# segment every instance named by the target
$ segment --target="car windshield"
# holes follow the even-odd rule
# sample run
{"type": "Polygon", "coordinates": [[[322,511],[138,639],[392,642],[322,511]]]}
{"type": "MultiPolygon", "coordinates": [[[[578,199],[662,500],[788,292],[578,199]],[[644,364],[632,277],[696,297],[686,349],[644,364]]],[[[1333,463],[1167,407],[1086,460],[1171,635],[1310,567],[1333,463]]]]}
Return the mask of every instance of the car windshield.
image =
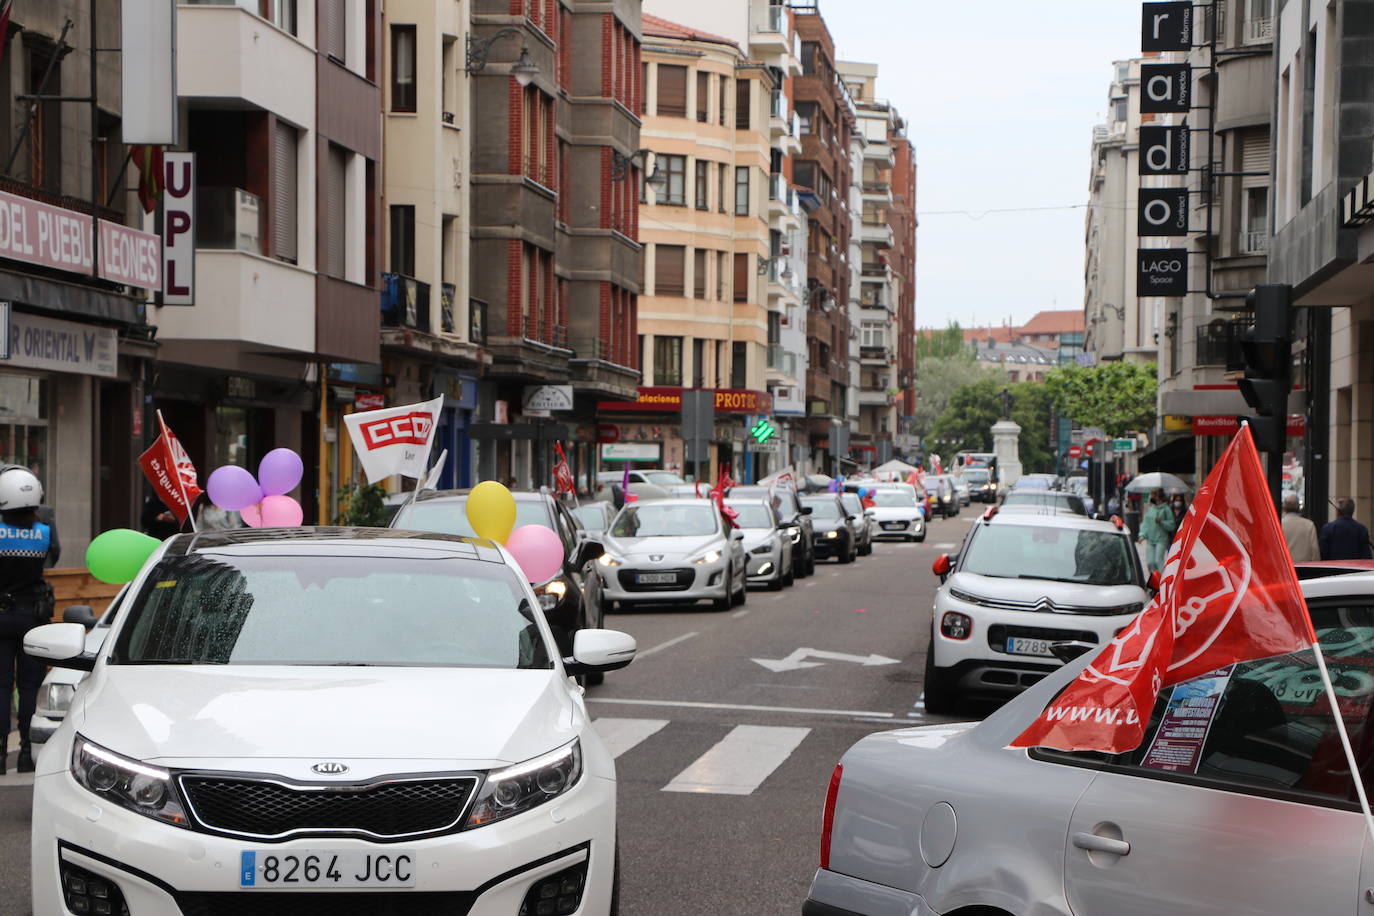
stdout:
{"type": "Polygon", "coordinates": [[[675,473],[667,471],[644,471],[640,473],[646,482],[660,486],[667,486],[684,485],[688,483],[685,479],[675,473]]]}
{"type": "Polygon", "coordinates": [[[833,520],[841,517],[839,504],[833,499],[820,499],[818,500],[805,500],[804,505],[812,507],[812,518],[823,519],[833,520]]]}
{"type": "Polygon", "coordinates": [[[876,506],[882,508],[907,508],[916,506],[915,499],[907,492],[892,490],[880,490],[874,496],[876,506]]]}
{"type": "Polygon", "coordinates": [[[982,526],[973,539],[960,566],[961,571],[994,577],[1040,579],[1104,586],[1137,584],[1136,566],[1131,559],[1129,538],[1119,534],[1060,527],[993,524],[982,526]]]}
{"type": "Polygon", "coordinates": [[[989,478],[989,471],[982,469],[966,469],[964,473],[964,477],[967,482],[971,484],[982,484],[987,482],[989,478]]]}
{"type": "Polygon", "coordinates": [[[862,514],[863,510],[863,505],[861,499],[855,494],[843,494],[841,498],[842,503],[847,511],[851,514],[862,514]]]}
{"type": "MultiPolygon", "coordinates": [[[[400,511],[393,527],[397,529],[431,532],[467,537],[476,537],[466,515],[466,497],[427,500],[414,503],[400,511]]],[[[552,522],[547,509],[542,499],[516,500],[516,516],[515,527],[534,524],[552,527],[552,522]]]]}
{"type": "Polygon", "coordinates": [[[729,494],[732,498],[747,499],[762,499],[772,501],[783,514],[788,516],[795,515],[799,509],[793,491],[785,487],[760,487],[752,486],[731,488],[729,494]]]}
{"type": "Polygon", "coordinates": [[[735,521],[738,526],[745,529],[770,529],[774,527],[774,522],[771,511],[764,505],[756,503],[728,503],[737,513],[735,521]]]}
{"type": "Polygon", "coordinates": [[[604,510],[599,505],[588,505],[574,509],[573,513],[586,530],[593,532],[599,532],[605,530],[607,522],[604,510]]]}
{"type": "Polygon", "coordinates": [[[1032,506],[1055,507],[1066,509],[1080,515],[1087,515],[1086,509],[1080,497],[1073,494],[1040,490],[1018,490],[1008,493],[1004,501],[1003,506],[1032,506]]]}
{"type": "Polygon", "coordinates": [[[453,557],[425,559],[378,556],[196,554],[166,557],[151,571],[137,599],[125,612],[128,616],[110,661],[114,664],[172,664],[526,668],[551,668],[550,657],[522,585],[513,571],[503,564],[453,557]]]}
{"type": "Polygon", "coordinates": [[[717,533],[719,528],[714,507],[705,501],[695,505],[664,505],[646,504],[628,506],[617,518],[611,530],[612,536],[625,538],[644,537],[698,537],[717,533]]]}

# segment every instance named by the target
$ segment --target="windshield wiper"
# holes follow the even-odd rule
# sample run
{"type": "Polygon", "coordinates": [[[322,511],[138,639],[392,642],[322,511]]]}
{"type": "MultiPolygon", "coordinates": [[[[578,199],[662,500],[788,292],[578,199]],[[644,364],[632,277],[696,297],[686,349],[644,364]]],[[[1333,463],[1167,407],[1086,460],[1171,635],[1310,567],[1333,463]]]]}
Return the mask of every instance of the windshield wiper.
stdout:
{"type": "Polygon", "coordinates": [[[1027,579],[1069,583],[1074,584],[1093,584],[1086,580],[1069,578],[1053,577],[1041,575],[1029,574],[1021,574],[1016,577],[1019,579],[1027,579]]]}

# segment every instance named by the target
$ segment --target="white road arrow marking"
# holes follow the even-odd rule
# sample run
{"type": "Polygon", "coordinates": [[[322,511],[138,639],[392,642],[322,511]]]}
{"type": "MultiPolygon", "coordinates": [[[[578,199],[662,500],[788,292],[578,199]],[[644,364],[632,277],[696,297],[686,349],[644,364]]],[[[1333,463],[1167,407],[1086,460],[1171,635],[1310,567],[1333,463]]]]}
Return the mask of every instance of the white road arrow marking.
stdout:
{"type": "Polygon", "coordinates": [[[805,661],[809,657],[831,661],[849,662],[862,665],[866,667],[898,664],[900,660],[874,654],[864,656],[840,653],[809,648],[799,648],[783,659],[773,659],[753,658],[752,661],[775,673],[823,666],[825,661],[805,661]]]}

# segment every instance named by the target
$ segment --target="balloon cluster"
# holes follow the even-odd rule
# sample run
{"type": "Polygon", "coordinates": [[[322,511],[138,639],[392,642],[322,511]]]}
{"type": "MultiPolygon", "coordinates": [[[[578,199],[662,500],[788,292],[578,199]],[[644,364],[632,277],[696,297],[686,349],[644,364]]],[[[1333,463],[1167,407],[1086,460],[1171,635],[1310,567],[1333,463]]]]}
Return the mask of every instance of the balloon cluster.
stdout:
{"type": "Polygon", "coordinates": [[[516,528],[516,502],[507,487],[495,481],[483,481],[470,491],[466,504],[466,515],[470,526],[477,536],[503,544],[532,584],[542,583],[554,577],[561,570],[565,556],[564,546],[560,537],[548,526],[533,524],[516,528]]]}
{"type": "Polygon", "coordinates": [[[299,486],[305,468],[300,456],[289,448],[277,448],[266,454],[260,463],[257,477],[244,468],[234,465],[226,465],[215,470],[208,479],[206,491],[213,504],[224,511],[239,511],[244,523],[251,527],[289,527],[301,525],[304,517],[302,508],[297,500],[285,494],[299,486]]]}

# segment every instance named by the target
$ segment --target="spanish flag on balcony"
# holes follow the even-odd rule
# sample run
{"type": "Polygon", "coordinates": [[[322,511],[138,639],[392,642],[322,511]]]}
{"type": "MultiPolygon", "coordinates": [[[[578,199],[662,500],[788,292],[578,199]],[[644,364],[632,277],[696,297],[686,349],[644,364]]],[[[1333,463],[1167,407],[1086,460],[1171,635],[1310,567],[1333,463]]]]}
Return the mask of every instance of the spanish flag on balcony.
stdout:
{"type": "MultiPolygon", "coordinates": [[[[130,158],[140,174],[138,189],[138,197],[145,212],[150,213],[156,209],[161,199],[164,188],[165,167],[164,160],[164,147],[159,145],[140,145],[130,146],[130,158]]],[[[10,0],[0,0],[6,3],[10,0]]]]}

